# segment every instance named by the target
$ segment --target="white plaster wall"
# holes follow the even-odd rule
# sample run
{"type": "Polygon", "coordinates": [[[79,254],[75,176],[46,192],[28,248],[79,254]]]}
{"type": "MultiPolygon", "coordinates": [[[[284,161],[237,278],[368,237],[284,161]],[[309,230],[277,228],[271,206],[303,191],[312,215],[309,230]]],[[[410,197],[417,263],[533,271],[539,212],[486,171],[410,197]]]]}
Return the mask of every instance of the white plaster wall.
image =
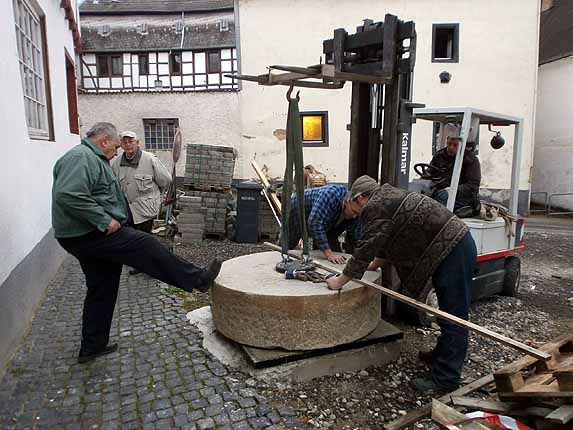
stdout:
{"type": "MultiPolygon", "coordinates": [[[[415,22],[418,35],[413,100],[429,107],[470,106],[523,117],[525,121],[521,189],[528,189],[533,147],[535,94],[537,77],[539,4],[537,0],[480,1],[460,0],[388,0],[383,2],[375,0],[339,0],[335,2],[326,0],[239,0],[240,67],[243,74],[261,74],[270,64],[306,65],[317,64],[322,53],[322,41],[333,37],[333,29],[344,27],[351,35],[364,18],[383,20],[386,13],[396,14],[402,20],[415,22]],[[432,23],[460,23],[460,63],[431,63],[432,23]],[[438,76],[441,71],[450,71],[452,79],[448,85],[440,84],[438,76]]],[[[240,159],[243,172],[250,172],[249,161],[254,158],[270,167],[273,175],[282,175],[284,160],[284,142],[274,137],[273,130],[285,128],[287,106],[285,98],[287,87],[264,87],[245,81],[240,96],[242,135],[240,159]]],[[[345,182],[347,178],[349,133],[345,128],[350,119],[350,99],[351,87],[348,82],[344,89],[336,91],[301,89],[300,110],[329,110],[330,147],[305,149],[305,163],[311,163],[328,175],[329,180],[345,182]]],[[[488,145],[491,134],[482,132],[483,143],[480,155],[484,175],[482,187],[507,188],[510,182],[508,167],[511,163],[512,129],[503,133],[508,143],[502,150],[494,152],[488,145]]],[[[414,125],[412,163],[431,159],[431,127],[414,125]]]]}
{"type": "MultiPolygon", "coordinates": [[[[238,96],[237,92],[209,92],[187,93],[154,92],[152,93],[93,94],[80,94],[78,102],[83,134],[96,122],[105,121],[114,123],[120,131],[129,130],[136,132],[143,148],[144,137],[143,118],[178,118],[184,144],[197,144],[230,146],[240,150],[238,96]]],[[[170,151],[154,151],[170,171],[172,168],[172,157],[170,151]]],[[[184,176],[185,164],[185,149],[177,166],[177,176],[184,176]]]]}
{"type": "MultiPolygon", "coordinates": [[[[571,118],[573,110],[573,55],[566,58],[540,66],[538,81],[537,116],[535,140],[535,155],[533,167],[533,178],[532,191],[545,191],[549,193],[558,193],[573,192],[573,122],[571,118]]],[[[573,210],[573,196],[556,198],[555,203],[562,207],[573,210]]],[[[538,202],[542,200],[541,196],[534,195],[533,200],[538,202]]]]}
{"type": "Polygon", "coordinates": [[[0,243],[0,285],[5,280],[20,261],[32,250],[51,228],[51,201],[52,169],[55,162],[64,152],[79,142],[79,138],[69,132],[66,82],[65,49],[73,56],[74,50],[72,36],[59,1],[49,0],[36,0],[46,16],[46,25],[51,91],[55,137],[53,141],[33,140],[29,138],[26,123],[22,87],[18,61],[13,8],[11,0],[0,1],[0,27],[4,29],[4,34],[0,41],[0,91],[2,95],[0,99],[0,125],[3,132],[3,165],[0,171],[0,181],[3,185],[0,189],[0,243]]]}

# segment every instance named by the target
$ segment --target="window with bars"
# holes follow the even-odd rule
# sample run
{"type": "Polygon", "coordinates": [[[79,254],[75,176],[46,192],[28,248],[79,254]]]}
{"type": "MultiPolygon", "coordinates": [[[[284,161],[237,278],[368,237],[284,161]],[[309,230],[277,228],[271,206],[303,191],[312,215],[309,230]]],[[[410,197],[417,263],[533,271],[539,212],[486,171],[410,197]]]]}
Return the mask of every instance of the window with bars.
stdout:
{"type": "Polygon", "coordinates": [[[145,149],[160,150],[171,150],[173,147],[173,143],[175,132],[179,125],[177,118],[163,118],[161,119],[143,119],[145,144],[145,149]]]}
{"type": "Polygon", "coordinates": [[[34,5],[26,0],[13,0],[15,19],[15,26],[20,70],[25,108],[27,126],[31,137],[43,139],[50,139],[53,135],[49,99],[49,80],[47,64],[47,53],[45,41],[45,29],[43,12],[34,5]]]}

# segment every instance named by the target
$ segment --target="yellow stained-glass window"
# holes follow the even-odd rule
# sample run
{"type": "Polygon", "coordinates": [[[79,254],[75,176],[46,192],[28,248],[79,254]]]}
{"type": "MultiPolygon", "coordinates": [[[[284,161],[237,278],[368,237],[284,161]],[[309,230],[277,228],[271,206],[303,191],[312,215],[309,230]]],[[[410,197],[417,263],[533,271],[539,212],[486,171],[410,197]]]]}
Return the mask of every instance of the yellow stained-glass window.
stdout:
{"type": "Polygon", "coordinates": [[[323,131],[323,115],[303,115],[302,120],[302,131],[303,141],[318,141],[320,142],[324,140],[323,131]]]}

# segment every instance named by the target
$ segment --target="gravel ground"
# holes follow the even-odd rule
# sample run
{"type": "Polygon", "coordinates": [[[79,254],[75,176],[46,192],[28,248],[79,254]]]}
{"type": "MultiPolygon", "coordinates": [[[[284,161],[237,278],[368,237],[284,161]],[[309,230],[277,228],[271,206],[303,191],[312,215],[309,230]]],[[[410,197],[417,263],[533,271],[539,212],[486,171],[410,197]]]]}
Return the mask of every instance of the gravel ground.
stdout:
{"type": "MultiPolygon", "coordinates": [[[[431,349],[439,331],[432,329],[423,329],[398,321],[393,322],[404,331],[403,351],[397,361],[384,367],[320,378],[306,383],[277,383],[270,386],[254,381],[263,394],[271,399],[275,407],[291,407],[310,428],[355,429],[382,429],[384,424],[428,402],[431,397],[417,395],[410,387],[411,378],[427,374],[428,370],[416,357],[419,349],[431,349]]],[[[522,277],[519,297],[492,297],[473,303],[471,311],[471,320],[490,329],[535,346],[559,335],[573,330],[573,309],[567,302],[573,295],[573,244],[570,234],[562,232],[528,233],[526,250],[522,255],[522,277]]],[[[467,364],[464,370],[464,382],[470,382],[497,369],[519,357],[519,353],[476,335],[471,335],[467,364]]],[[[262,246],[238,244],[227,241],[206,241],[194,247],[176,246],[176,252],[180,255],[203,264],[215,255],[225,259],[265,250],[262,246]]],[[[192,295],[185,300],[189,308],[202,306],[207,303],[204,298],[198,301],[192,295]]],[[[433,429],[434,425],[426,421],[422,421],[412,428],[433,429]]]]}

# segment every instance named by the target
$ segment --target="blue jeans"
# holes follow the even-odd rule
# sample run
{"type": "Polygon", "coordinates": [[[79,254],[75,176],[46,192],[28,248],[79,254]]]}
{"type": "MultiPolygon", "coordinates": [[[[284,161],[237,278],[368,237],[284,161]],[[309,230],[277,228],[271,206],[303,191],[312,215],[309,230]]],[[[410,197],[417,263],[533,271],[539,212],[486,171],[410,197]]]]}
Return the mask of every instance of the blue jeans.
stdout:
{"type": "MultiPolygon", "coordinates": [[[[435,189],[432,195],[432,198],[440,203],[446,207],[449,195],[446,189],[435,189]]],[[[469,198],[456,198],[454,206],[454,212],[464,206],[469,206],[473,204],[473,199],[469,198]]]]}
{"type": "MultiPolygon", "coordinates": [[[[437,296],[440,309],[457,317],[467,320],[469,315],[473,270],[476,263],[477,250],[470,232],[468,232],[437,268],[432,277],[433,283],[437,296]]],[[[436,347],[433,352],[432,379],[439,387],[454,387],[460,385],[461,373],[468,347],[468,330],[444,320],[438,320],[441,330],[436,347]]]]}

